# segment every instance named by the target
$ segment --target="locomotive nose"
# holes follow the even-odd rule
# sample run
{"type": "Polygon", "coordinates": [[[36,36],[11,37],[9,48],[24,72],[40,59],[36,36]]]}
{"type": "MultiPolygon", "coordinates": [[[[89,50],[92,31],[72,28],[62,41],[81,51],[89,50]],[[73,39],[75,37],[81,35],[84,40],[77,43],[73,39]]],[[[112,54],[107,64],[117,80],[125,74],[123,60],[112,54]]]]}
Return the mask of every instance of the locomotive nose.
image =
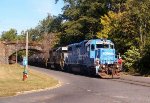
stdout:
{"type": "Polygon", "coordinates": [[[112,49],[104,49],[100,51],[100,56],[102,65],[103,64],[114,64],[115,60],[115,51],[112,49]]]}

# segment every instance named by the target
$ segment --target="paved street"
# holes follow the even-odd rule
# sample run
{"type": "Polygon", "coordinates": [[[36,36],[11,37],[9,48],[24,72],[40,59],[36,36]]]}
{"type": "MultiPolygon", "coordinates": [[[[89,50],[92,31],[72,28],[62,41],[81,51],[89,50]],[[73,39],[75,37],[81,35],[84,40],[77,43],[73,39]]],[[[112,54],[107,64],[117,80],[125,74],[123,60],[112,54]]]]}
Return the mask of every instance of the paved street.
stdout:
{"type": "Polygon", "coordinates": [[[50,90],[46,90],[46,91],[32,93],[19,95],[17,96],[4,98],[0,98],[0,103],[150,103],[150,87],[139,85],[137,85],[129,83],[114,81],[110,79],[104,79],[94,78],[77,75],[66,73],[58,71],[51,70],[34,67],[31,68],[41,71],[42,71],[54,77],[59,80],[62,84],[62,86],[58,88],[50,90]]]}

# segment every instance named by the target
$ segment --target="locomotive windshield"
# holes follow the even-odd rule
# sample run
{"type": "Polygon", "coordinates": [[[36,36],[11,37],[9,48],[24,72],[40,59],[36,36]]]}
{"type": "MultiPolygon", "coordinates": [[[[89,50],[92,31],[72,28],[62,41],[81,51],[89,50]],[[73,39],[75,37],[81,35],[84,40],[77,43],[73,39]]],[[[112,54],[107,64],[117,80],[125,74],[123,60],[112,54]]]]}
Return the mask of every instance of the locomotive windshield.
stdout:
{"type": "Polygon", "coordinates": [[[110,47],[112,49],[114,49],[114,45],[111,44],[110,47]]]}
{"type": "Polygon", "coordinates": [[[109,44],[96,44],[96,48],[109,48],[109,44]]]}

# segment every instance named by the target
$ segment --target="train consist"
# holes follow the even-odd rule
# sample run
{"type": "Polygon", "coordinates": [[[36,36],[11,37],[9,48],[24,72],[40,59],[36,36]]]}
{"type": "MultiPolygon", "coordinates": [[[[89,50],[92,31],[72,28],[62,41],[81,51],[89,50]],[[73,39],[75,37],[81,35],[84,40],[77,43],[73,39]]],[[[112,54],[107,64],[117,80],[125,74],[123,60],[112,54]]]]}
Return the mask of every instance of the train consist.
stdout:
{"type": "Polygon", "coordinates": [[[76,43],[68,45],[65,47],[61,47],[49,51],[49,58],[47,62],[47,66],[54,69],[58,69],[58,68],[64,71],[73,72],[91,75],[97,75],[103,78],[118,78],[120,77],[119,73],[121,69],[117,61],[118,61],[118,59],[115,52],[114,44],[111,40],[101,39],[94,39],[90,40],[85,40],[79,43],[76,43]]]}

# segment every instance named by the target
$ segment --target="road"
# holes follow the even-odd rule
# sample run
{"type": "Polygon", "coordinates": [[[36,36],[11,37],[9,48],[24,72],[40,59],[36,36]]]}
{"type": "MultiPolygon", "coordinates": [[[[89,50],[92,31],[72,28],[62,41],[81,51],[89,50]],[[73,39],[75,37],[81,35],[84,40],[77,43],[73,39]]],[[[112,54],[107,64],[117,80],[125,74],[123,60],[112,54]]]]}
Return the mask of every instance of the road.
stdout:
{"type": "Polygon", "coordinates": [[[59,87],[51,90],[41,91],[42,92],[37,92],[26,94],[22,94],[17,96],[4,98],[0,98],[0,103],[150,103],[150,87],[146,86],[132,84],[130,83],[120,82],[109,79],[104,79],[94,78],[77,75],[66,73],[58,71],[50,70],[41,68],[33,67],[32,68],[46,73],[61,81],[62,86],[59,87]]]}

